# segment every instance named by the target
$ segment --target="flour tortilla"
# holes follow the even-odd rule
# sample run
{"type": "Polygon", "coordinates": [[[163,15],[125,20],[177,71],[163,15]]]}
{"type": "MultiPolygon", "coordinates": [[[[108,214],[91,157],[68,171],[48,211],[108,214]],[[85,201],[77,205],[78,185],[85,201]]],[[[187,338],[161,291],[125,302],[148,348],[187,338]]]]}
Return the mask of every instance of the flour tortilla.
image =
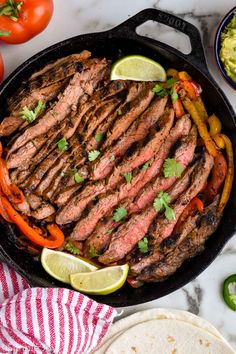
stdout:
{"type": "Polygon", "coordinates": [[[160,320],[152,320],[140,323],[132,327],[124,332],[114,340],[104,353],[109,354],[142,354],[146,353],[151,354],[184,354],[188,353],[195,354],[234,354],[235,352],[224,342],[221,339],[201,328],[197,327],[190,323],[175,319],[164,319],[160,320]]]}
{"type": "Polygon", "coordinates": [[[139,323],[146,322],[152,320],[157,320],[168,319],[177,320],[189,323],[196,327],[204,330],[208,333],[211,334],[222,341],[228,346],[228,344],[222,335],[218,331],[214,326],[204,319],[197,316],[189,312],[173,309],[159,308],[161,309],[151,309],[139,312],[118,321],[112,325],[110,330],[107,336],[100,347],[100,348],[95,351],[94,350],[94,354],[105,354],[106,350],[116,338],[120,336],[123,332],[139,323]]]}

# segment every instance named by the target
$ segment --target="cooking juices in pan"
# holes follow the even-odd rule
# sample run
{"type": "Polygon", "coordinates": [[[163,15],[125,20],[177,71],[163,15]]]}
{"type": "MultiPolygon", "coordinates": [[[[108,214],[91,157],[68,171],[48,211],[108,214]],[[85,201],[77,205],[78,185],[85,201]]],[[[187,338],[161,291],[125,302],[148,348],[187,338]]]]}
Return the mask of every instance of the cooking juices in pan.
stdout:
{"type": "Polygon", "coordinates": [[[2,217],[8,222],[16,224],[21,233],[16,242],[30,253],[38,256],[44,246],[82,255],[87,258],[93,258],[103,266],[128,263],[130,268],[128,282],[136,288],[144,283],[160,281],[173,274],[184,261],[200,252],[209,236],[216,230],[229,197],[233,179],[233,156],[231,143],[227,136],[221,133],[220,119],[213,114],[209,118],[201,97],[201,88],[185,71],[167,70],[168,79],[165,83],[110,80],[111,61],[92,57],[91,52],[85,51],[60,59],[32,75],[8,101],[8,116],[4,118],[0,126],[0,134],[4,141],[0,164],[0,183],[1,187],[0,210],[2,217]]]}

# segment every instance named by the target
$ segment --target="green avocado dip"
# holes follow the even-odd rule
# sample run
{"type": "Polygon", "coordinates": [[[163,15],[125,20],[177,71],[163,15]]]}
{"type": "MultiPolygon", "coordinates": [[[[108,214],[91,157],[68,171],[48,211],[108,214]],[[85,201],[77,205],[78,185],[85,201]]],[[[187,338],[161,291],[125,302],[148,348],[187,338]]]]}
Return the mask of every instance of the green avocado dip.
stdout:
{"type": "Polygon", "coordinates": [[[232,81],[236,82],[236,13],[235,13],[232,19],[225,28],[221,35],[221,41],[220,58],[224,66],[225,70],[227,74],[232,80],[232,81]]]}

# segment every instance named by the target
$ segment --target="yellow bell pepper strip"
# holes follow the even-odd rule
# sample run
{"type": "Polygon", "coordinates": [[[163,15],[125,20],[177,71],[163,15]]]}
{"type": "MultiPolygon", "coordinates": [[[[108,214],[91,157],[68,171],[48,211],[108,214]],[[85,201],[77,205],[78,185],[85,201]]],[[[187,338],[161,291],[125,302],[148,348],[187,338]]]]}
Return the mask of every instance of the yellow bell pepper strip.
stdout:
{"type": "Polygon", "coordinates": [[[208,122],[210,129],[210,134],[212,137],[216,135],[221,132],[222,126],[221,122],[218,117],[214,114],[213,114],[208,118],[208,122]]]}
{"type": "Polygon", "coordinates": [[[185,71],[181,71],[177,74],[179,75],[179,79],[182,80],[192,80],[192,77],[185,71]]]}
{"type": "Polygon", "coordinates": [[[211,137],[209,133],[206,125],[203,119],[191,100],[187,97],[184,97],[182,100],[184,106],[192,118],[198,129],[199,133],[199,134],[203,140],[207,150],[211,156],[216,157],[217,153],[217,149],[214,142],[211,137]]]}
{"type": "Polygon", "coordinates": [[[201,97],[202,96],[199,96],[195,99],[194,104],[195,106],[202,118],[205,123],[208,119],[208,116],[205,106],[201,97]]]}
{"type": "Polygon", "coordinates": [[[37,229],[30,226],[24,219],[12,206],[8,200],[4,196],[0,196],[2,204],[6,212],[12,221],[12,222],[16,224],[23,234],[31,241],[35,244],[41,247],[53,248],[57,248],[63,245],[64,239],[64,234],[56,224],[47,225],[47,228],[50,234],[48,238],[43,237],[40,232],[38,228],[37,229]]]}
{"type": "Polygon", "coordinates": [[[218,152],[217,156],[214,159],[214,165],[212,170],[211,177],[203,193],[204,199],[210,203],[212,202],[218,193],[226,177],[227,173],[227,163],[225,159],[225,158],[221,152],[218,152]]]}
{"type": "Polygon", "coordinates": [[[230,285],[231,285],[235,284],[236,287],[236,275],[236,274],[234,274],[225,279],[223,286],[223,297],[225,302],[228,306],[228,307],[234,311],[236,311],[236,293],[232,293],[230,290],[230,285]]]}
{"type": "Polygon", "coordinates": [[[166,73],[167,75],[167,77],[172,77],[176,79],[177,81],[179,78],[179,74],[177,70],[172,68],[169,68],[166,73]]]}
{"type": "Polygon", "coordinates": [[[218,148],[223,149],[225,148],[225,142],[223,138],[222,139],[221,134],[218,134],[214,136],[213,139],[215,142],[218,148]]]}
{"type": "Polygon", "coordinates": [[[227,155],[228,165],[227,175],[226,176],[224,185],[223,190],[219,204],[219,210],[222,211],[225,207],[227,203],[230,196],[231,191],[233,183],[234,173],[234,161],[232,144],[230,140],[226,135],[222,134],[219,135],[224,139],[226,152],[227,155]]]}

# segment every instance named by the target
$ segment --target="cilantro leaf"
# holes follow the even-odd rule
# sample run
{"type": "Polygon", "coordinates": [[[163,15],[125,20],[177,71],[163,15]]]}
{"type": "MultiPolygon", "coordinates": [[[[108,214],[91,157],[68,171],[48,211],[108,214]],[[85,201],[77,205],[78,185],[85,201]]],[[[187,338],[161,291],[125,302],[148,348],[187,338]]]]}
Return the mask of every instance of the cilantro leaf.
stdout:
{"type": "Polygon", "coordinates": [[[175,219],[175,215],[174,211],[169,205],[171,199],[170,195],[166,192],[160,192],[155,199],[153,205],[154,209],[158,212],[160,211],[164,211],[165,216],[168,220],[172,220],[175,219]]]}
{"type": "Polygon", "coordinates": [[[172,77],[173,78],[168,79],[166,82],[167,85],[170,86],[171,86],[178,81],[178,80],[172,77]]]}
{"type": "Polygon", "coordinates": [[[30,110],[26,105],[23,109],[20,113],[20,114],[24,120],[29,121],[27,122],[31,123],[36,119],[40,112],[45,106],[46,105],[42,102],[44,101],[39,100],[37,105],[34,110],[30,110]]]}
{"type": "Polygon", "coordinates": [[[72,176],[76,174],[77,172],[77,168],[72,168],[69,173],[69,176],[72,176]]]}
{"type": "Polygon", "coordinates": [[[95,139],[98,143],[99,142],[103,141],[104,137],[104,134],[102,133],[98,133],[95,135],[95,139]]]}
{"type": "Polygon", "coordinates": [[[122,111],[121,108],[118,108],[116,112],[117,112],[117,115],[122,115],[122,111]]]}
{"type": "Polygon", "coordinates": [[[149,250],[148,241],[147,237],[144,237],[143,239],[138,242],[138,247],[141,253],[147,253],[149,250]]]}
{"type": "Polygon", "coordinates": [[[77,171],[74,175],[74,178],[75,182],[79,184],[80,183],[84,182],[84,178],[78,174],[78,173],[77,171]]]}
{"type": "Polygon", "coordinates": [[[171,97],[174,104],[178,99],[179,98],[178,93],[177,93],[175,88],[173,87],[171,91],[171,97]]]}
{"type": "Polygon", "coordinates": [[[112,234],[114,230],[112,229],[111,229],[107,231],[107,234],[110,235],[112,234]]]}
{"type": "Polygon", "coordinates": [[[180,177],[182,173],[184,170],[184,166],[176,161],[174,158],[167,158],[164,163],[164,175],[166,178],[171,177],[180,177]]]}
{"type": "Polygon", "coordinates": [[[129,173],[125,173],[124,176],[125,179],[127,183],[130,183],[132,180],[132,172],[127,172],[129,173]]]}
{"type": "Polygon", "coordinates": [[[151,162],[149,161],[148,161],[142,166],[142,170],[146,170],[149,166],[151,162]]]}
{"type": "Polygon", "coordinates": [[[96,150],[93,150],[88,153],[88,158],[90,162],[91,160],[91,162],[97,159],[100,154],[100,151],[96,150]]]}
{"type": "Polygon", "coordinates": [[[100,255],[92,245],[90,245],[89,250],[89,252],[91,256],[91,258],[99,257],[100,255]]]}
{"type": "Polygon", "coordinates": [[[111,162],[115,160],[115,158],[114,153],[110,158],[110,160],[111,162]]]}
{"type": "Polygon", "coordinates": [[[119,207],[119,209],[118,207],[114,213],[113,218],[113,220],[117,222],[121,221],[121,220],[126,218],[127,214],[127,210],[123,207],[119,207]]]}
{"type": "Polygon", "coordinates": [[[57,144],[58,148],[60,151],[64,151],[67,150],[67,149],[69,145],[69,144],[65,138],[63,136],[63,138],[59,140],[56,144],[57,144]]]}
{"type": "Polygon", "coordinates": [[[82,252],[81,251],[71,243],[67,243],[65,246],[66,250],[73,254],[78,255],[82,252]]]}
{"type": "Polygon", "coordinates": [[[165,88],[158,84],[156,84],[154,88],[151,90],[158,95],[158,96],[163,97],[167,96],[169,93],[169,91],[165,89],[165,88]]]}

